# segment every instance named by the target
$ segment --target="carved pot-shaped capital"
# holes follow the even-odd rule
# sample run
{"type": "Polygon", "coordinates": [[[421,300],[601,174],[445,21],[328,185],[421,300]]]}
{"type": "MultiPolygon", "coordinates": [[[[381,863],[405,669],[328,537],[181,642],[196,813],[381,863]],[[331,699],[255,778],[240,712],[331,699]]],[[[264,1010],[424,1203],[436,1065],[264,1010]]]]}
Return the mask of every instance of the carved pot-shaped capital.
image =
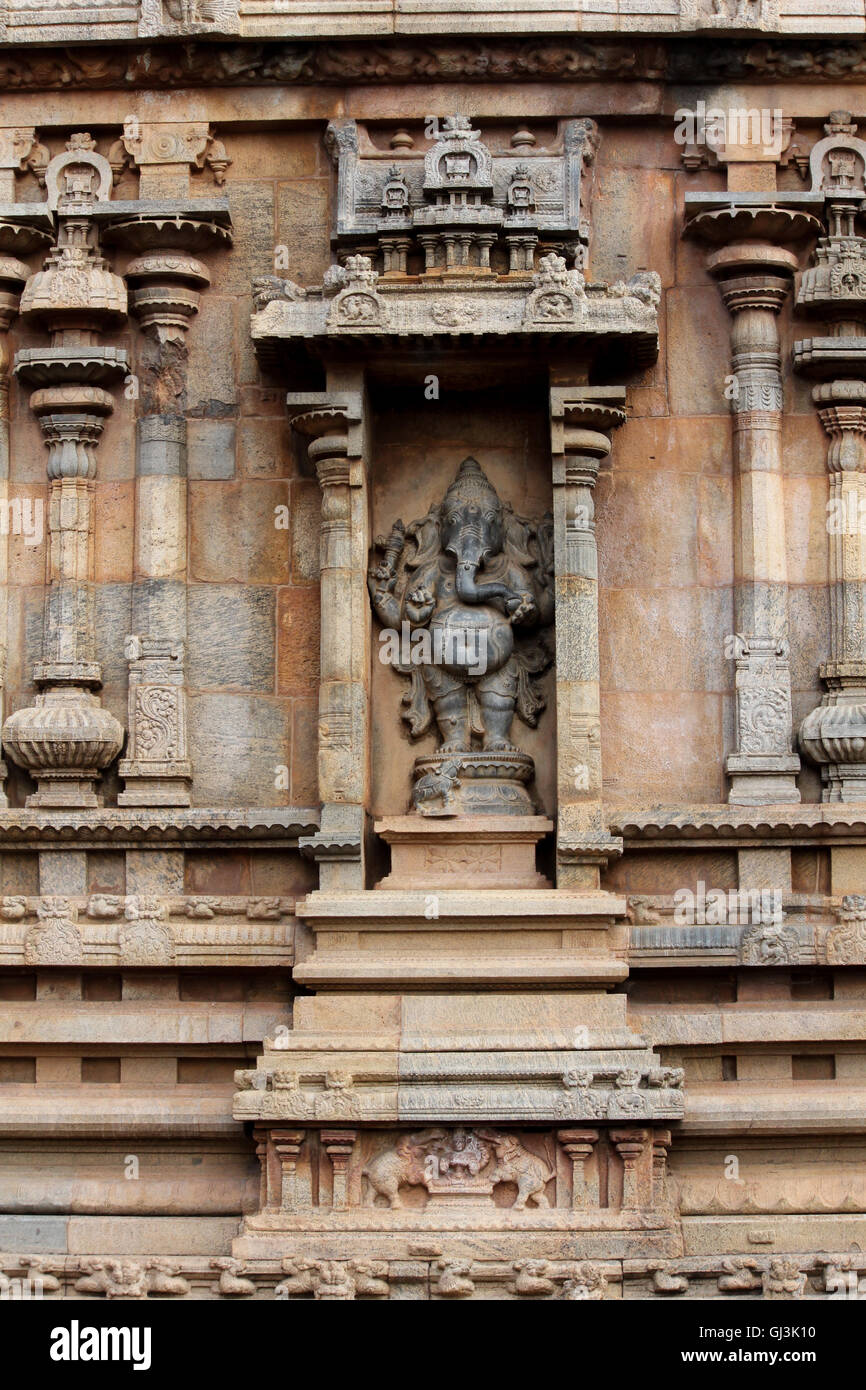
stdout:
{"type": "Polygon", "coordinates": [[[111,271],[101,257],[65,254],[63,249],[57,249],[46,261],[45,268],[29,277],[21,297],[19,312],[23,318],[37,320],[53,331],[60,330],[73,321],[83,321],[95,327],[118,328],[126,318],[128,305],[126,287],[122,278],[111,271]]]}
{"type": "Polygon", "coordinates": [[[816,764],[866,764],[866,692],[862,702],[819,706],[806,716],[799,731],[799,743],[804,754],[816,764]]]}
{"type": "Polygon", "coordinates": [[[17,711],[6,720],[2,730],[2,743],[13,761],[37,777],[71,773],[77,777],[94,777],[117,757],[123,746],[125,731],[117,719],[89,692],[77,687],[46,692],[38,696],[34,705],[17,711]]]}
{"type": "MultiPolygon", "coordinates": [[[[30,273],[28,267],[17,259],[0,255],[0,331],[5,332],[18,312],[20,295],[30,273]]],[[[3,370],[7,370],[8,362],[3,370]]]]}
{"type": "Polygon", "coordinates": [[[200,291],[210,283],[210,276],[205,266],[194,257],[177,252],[164,251],[140,256],[127,267],[126,278],[131,290],[131,310],[145,328],[154,327],[162,337],[181,340],[193,315],[198,311],[200,291]]]}

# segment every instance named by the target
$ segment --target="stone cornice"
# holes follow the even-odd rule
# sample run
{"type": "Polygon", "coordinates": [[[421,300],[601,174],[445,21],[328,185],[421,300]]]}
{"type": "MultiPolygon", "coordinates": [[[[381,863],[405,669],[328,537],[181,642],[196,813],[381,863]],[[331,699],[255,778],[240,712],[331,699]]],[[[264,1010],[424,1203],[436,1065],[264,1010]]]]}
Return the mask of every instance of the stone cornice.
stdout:
{"type": "Polygon", "coordinates": [[[0,811],[0,848],[23,848],[74,847],[79,850],[109,844],[118,848],[146,843],[161,847],[184,848],[217,841],[226,846],[251,843],[260,848],[284,847],[319,829],[318,809],[287,806],[261,809],[209,808],[171,811],[140,809],[105,808],[92,811],[47,811],[12,809],[0,811]]]}
{"type": "MultiPolygon", "coordinates": [[[[509,81],[554,83],[605,80],[713,84],[725,79],[856,82],[866,77],[866,39],[801,38],[790,35],[745,40],[736,33],[710,45],[702,38],[637,37],[506,37],[453,39],[421,38],[346,39],[323,42],[172,42],[145,44],[134,41],[84,44],[76,47],[38,47],[3,36],[0,28],[0,88],[6,91],[171,89],[206,86],[337,86],[349,83],[372,86],[440,82],[499,83],[509,81]]],[[[828,32],[838,33],[838,21],[827,16],[828,32]]]]}
{"type": "Polygon", "coordinates": [[[765,806],[697,805],[685,808],[670,806],[607,806],[606,814],[612,833],[622,836],[627,843],[642,842],[661,846],[686,844],[691,848],[728,845],[733,847],[756,840],[794,846],[818,841],[828,844],[836,842],[866,843],[866,812],[862,806],[828,803],[765,806]]]}

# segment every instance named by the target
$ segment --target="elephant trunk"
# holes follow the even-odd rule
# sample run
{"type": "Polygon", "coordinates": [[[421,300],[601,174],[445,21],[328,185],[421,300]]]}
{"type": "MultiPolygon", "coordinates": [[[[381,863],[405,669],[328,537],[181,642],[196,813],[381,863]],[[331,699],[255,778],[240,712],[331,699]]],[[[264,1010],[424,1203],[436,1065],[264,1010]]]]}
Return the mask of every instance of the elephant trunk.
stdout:
{"type": "Polygon", "coordinates": [[[494,582],[478,585],[476,581],[476,575],[483,558],[466,558],[458,555],[456,574],[456,591],[460,601],[472,604],[487,603],[495,599],[508,600],[514,596],[508,586],[498,582],[494,582]]]}

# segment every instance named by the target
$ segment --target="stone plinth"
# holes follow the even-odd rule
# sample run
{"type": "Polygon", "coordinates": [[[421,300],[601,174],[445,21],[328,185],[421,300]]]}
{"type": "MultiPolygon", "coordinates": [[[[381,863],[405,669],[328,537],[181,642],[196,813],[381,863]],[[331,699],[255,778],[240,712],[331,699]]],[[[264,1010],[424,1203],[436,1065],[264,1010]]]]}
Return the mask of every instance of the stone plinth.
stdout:
{"type": "Polygon", "coordinates": [[[569,894],[547,888],[503,889],[498,886],[484,890],[444,887],[403,890],[392,887],[362,893],[312,893],[296,908],[315,934],[316,952],[296,968],[295,979],[311,988],[366,988],[401,989],[491,987],[552,984],[613,985],[627,974],[619,953],[625,949],[624,899],[608,893],[569,894]]]}
{"type": "Polygon", "coordinates": [[[391,872],[376,886],[382,889],[405,890],[428,888],[550,888],[552,884],[535,868],[535,846],[553,827],[553,823],[541,816],[459,816],[434,820],[416,814],[376,821],[375,830],[391,847],[391,872]]]}
{"type": "Polygon", "coordinates": [[[396,1254],[408,1241],[441,1232],[452,1242],[478,1242],[478,1248],[557,1258],[579,1231],[582,1252],[677,1251],[680,1239],[677,1222],[666,1205],[655,1150],[683,1112],[682,1071],[665,1067],[627,1023],[625,996],[588,991],[357,994],[297,1000],[293,1030],[269,1038],[255,1069],[236,1073],[235,1119],[256,1122],[266,1178],[260,1211],[247,1218],[234,1252],[247,1258],[302,1254],[342,1243],[353,1253],[396,1254]],[[297,1204],[287,1209],[274,1155],[287,1123],[305,1134],[290,1156],[297,1204]],[[336,1167],[325,1139],[333,1123],[352,1126],[350,1145],[342,1145],[336,1167]],[[586,1141],[576,1163],[572,1125],[588,1122],[593,1129],[578,1131],[586,1141]]]}

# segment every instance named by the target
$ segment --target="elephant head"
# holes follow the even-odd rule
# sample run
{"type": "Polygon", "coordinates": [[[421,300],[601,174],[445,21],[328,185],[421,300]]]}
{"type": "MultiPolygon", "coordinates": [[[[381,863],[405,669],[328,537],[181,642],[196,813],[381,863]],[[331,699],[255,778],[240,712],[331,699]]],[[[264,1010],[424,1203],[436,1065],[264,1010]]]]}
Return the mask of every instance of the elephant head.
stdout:
{"type": "Polygon", "coordinates": [[[515,596],[508,587],[500,583],[477,584],[476,576],[487,560],[501,553],[505,539],[504,517],[499,497],[476,460],[468,456],[461,464],[456,476],[445,494],[440,513],[440,536],[442,549],[456,559],[456,592],[461,601],[469,603],[484,603],[494,599],[510,599],[515,596]]]}

